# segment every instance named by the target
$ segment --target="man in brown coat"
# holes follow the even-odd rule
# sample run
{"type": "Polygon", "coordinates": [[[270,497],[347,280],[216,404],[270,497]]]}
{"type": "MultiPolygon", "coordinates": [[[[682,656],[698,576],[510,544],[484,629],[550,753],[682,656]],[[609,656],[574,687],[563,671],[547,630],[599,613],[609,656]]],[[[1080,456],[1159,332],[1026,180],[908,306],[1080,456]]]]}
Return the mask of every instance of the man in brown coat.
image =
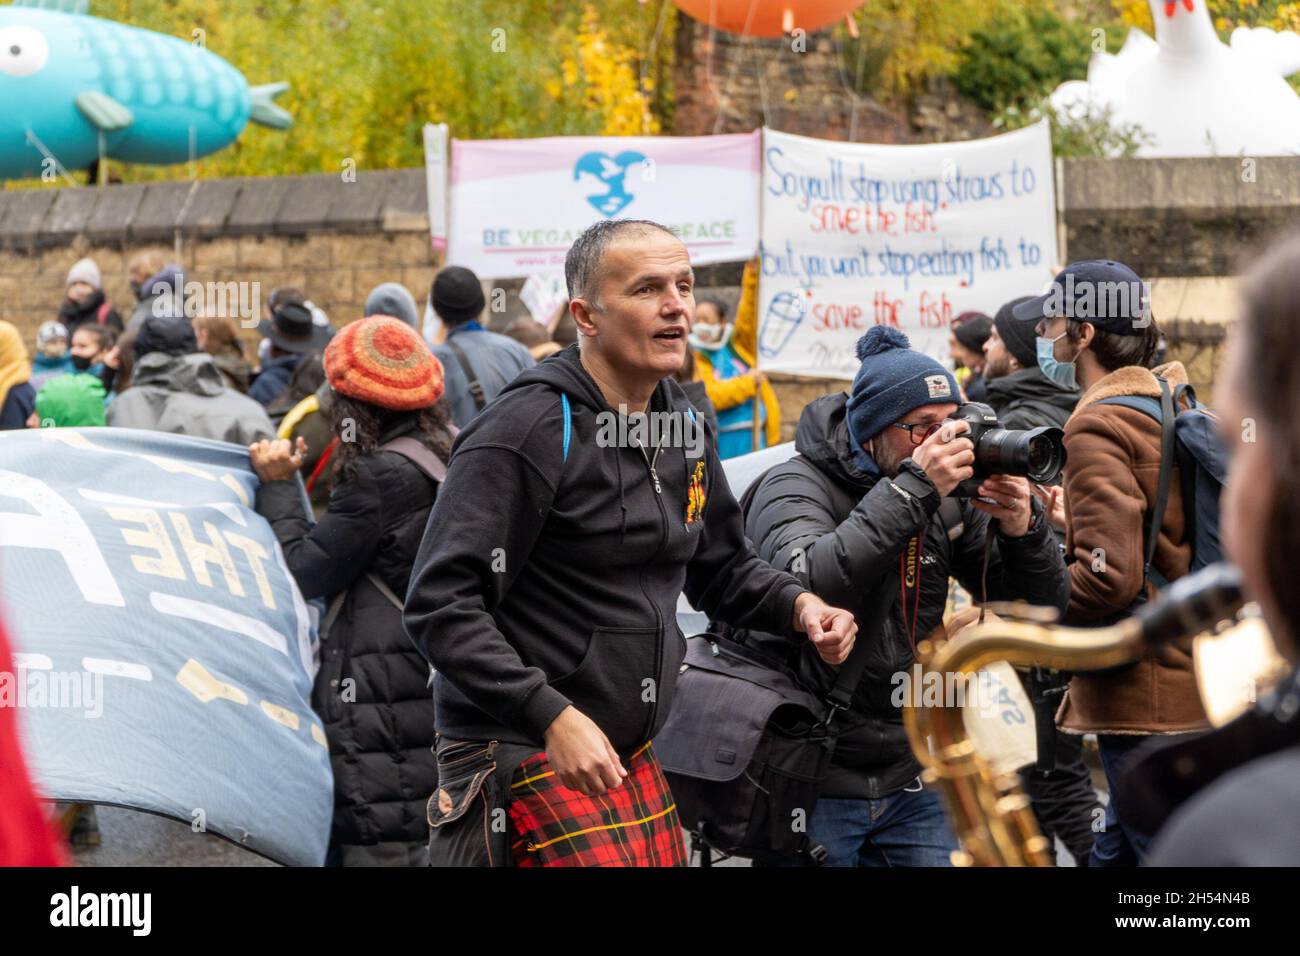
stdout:
{"type": "MultiPolygon", "coordinates": [[[[1125,617],[1157,588],[1187,574],[1191,556],[1177,472],[1173,474],[1149,575],[1145,573],[1146,535],[1156,501],[1161,459],[1161,425],[1142,411],[1102,400],[1121,396],[1161,397],[1160,377],[1173,389],[1187,381],[1184,367],[1176,361],[1149,370],[1158,340],[1145,285],[1127,266],[1111,261],[1089,261],[1071,264],[1054,281],[1048,292],[1015,308],[1016,319],[1036,322],[1038,363],[1045,375],[1064,388],[1078,386],[1084,391],[1064,429],[1068,459],[1064,484],[1071,597],[1064,622],[1077,626],[1101,626],[1125,617]]],[[[1111,794],[1103,829],[1095,843],[1090,865],[1137,865],[1152,837],[1128,825],[1114,784],[1121,761],[1150,735],[1199,731],[1208,726],[1196,690],[1189,640],[1152,651],[1130,668],[1073,677],[1057,719],[1067,733],[1096,733],[1111,794]]]]}

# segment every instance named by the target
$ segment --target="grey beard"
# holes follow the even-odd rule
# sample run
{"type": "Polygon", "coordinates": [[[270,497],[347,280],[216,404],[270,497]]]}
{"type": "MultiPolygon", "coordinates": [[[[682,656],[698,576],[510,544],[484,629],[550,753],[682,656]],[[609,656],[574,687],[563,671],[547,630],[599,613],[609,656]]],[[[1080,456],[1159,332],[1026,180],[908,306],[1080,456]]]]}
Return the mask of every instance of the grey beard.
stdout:
{"type": "Polygon", "coordinates": [[[884,476],[892,478],[897,476],[902,460],[894,457],[892,451],[880,446],[876,446],[874,442],[868,451],[884,476]]]}

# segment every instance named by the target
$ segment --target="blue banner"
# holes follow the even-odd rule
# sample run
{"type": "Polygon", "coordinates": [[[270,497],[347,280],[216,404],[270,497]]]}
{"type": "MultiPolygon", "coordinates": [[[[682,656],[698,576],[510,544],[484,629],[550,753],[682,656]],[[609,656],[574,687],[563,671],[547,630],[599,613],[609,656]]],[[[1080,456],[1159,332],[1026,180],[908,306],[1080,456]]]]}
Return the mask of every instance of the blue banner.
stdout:
{"type": "Polygon", "coordinates": [[[332,812],[332,781],[325,734],[308,702],[318,654],[314,611],[304,604],[269,525],[251,509],[258,483],[243,447],[137,429],[46,429],[0,432],[0,603],[19,659],[14,674],[0,674],[0,706],[18,706],[27,756],[43,795],[55,799],[110,804],[165,814],[288,865],[320,865],[324,860],[332,812]]]}

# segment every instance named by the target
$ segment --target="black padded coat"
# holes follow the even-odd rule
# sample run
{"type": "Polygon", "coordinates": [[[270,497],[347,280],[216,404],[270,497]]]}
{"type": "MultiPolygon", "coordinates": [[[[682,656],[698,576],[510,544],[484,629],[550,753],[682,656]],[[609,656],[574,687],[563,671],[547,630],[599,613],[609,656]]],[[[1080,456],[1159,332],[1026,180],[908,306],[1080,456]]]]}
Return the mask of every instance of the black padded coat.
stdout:
{"type": "MultiPolygon", "coordinates": [[[[353,476],[336,484],[326,514],[312,527],[304,516],[297,482],[265,483],[258,492],[257,510],[272,523],[291,571],[306,599],[346,594],[337,618],[322,641],[321,665],[312,699],[326,730],[335,782],[335,806],[331,846],[340,850],[343,865],[427,865],[426,804],[438,781],[432,753],[434,714],[427,664],[406,636],[400,612],[366,576],[373,573],[397,595],[403,596],[438,487],[419,467],[400,454],[386,450],[358,460],[353,476]]],[[[414,429],[413,418],[387,431],[380,444],[414,429]]]]}

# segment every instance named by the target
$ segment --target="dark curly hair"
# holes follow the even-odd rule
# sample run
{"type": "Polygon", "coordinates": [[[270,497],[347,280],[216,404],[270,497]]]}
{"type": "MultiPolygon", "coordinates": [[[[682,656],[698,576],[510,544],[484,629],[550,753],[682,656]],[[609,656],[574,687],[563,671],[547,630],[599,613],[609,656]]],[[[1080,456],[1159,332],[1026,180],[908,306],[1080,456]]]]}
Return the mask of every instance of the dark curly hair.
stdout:
{"type": "Polygon", "coordinates": [[[357,461],[374,454],[379,446],[381,437],[400,419],[415,416],[416,430],[409,435],[418,439],[444,462],[448,461],[452,445],[451,420],[447,405],[443,400],[416,412],[395,412],[364,401],[351,398],[339,392],[333,392],[326,413],[331,432],[340,439],[334,458],[333,474],[335,482],[348,480],[354,475],[357,461]]]}

